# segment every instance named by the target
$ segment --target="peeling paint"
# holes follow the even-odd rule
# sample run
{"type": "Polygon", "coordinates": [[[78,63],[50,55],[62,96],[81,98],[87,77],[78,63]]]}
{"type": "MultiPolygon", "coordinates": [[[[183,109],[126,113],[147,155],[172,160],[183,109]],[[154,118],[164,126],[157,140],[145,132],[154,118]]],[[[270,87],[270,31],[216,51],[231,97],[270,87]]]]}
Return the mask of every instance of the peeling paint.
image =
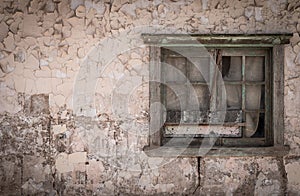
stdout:
{"type": "Polygon", "coordinates": [[[6,1],[2,0],[0,4],[0,176],[0,195],[148,195],[210,195],[269,195],[299,194],[300,190],[299,174],[300,138],[299,132],[300,98],[300,55],[299,22],[300,9],[298,1],[231,1],[217,0],[187,1],[175,0],[171,2],[116,0],[112,1],[76,0],[66,1],[56,0],[6,1]],[[284,99],[285,113],[285,142],[291,149],[286,157],[275,157],[181,158],[149,158],[142,150],[148,144],[149,116],[149,49],[141,44],[141,33],[148,33],[155,25],[160,33],[258,34],[295,33],[290,44],[285,46],[285,95],[284,99]],[[74,98],[75,84],[89,93],[76,92],[81,96],[74,98]],[[133,31],[137,36],[128,43],[121,42],[129,39],[133,31]],[[109,40],[120,40],[107,48],[109,40]],[[89,83],[89,77],[94,78],[96,83],[89,83]],[[112,100],[113,95],[116,100],[123,100],[115,104],[112,100]],[[76,103],[83,103],[76,108],[76,103]],[[127,48],[130,44],[135,47],[127,48]]]}

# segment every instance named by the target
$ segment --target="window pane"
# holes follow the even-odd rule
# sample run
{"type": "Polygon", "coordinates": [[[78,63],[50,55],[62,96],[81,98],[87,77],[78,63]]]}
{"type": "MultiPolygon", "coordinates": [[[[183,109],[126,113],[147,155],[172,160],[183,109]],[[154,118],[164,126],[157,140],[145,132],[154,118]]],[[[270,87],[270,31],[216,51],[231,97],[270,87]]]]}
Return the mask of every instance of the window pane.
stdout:
{"type": "Polygon", "coordinates": [[[166,109],[169,110],[182,110],[186,109],[186,102],[187,96],[186,86],[184,85],[167,85],[169,86],[165,86],[166,98],[165,96],[166,104],[166,109]]]}
{"type": "Polygon", "coordinates": [[[190,64],[189,65],[188,74],[190,82],[209,82],[209,67],[210,59],[205,57],[198,58],[192,57],[194,58],[188,58],[192,61],[188,63],[190,64]]]}
{"type": "Polygon", "coordinates": [[[225,81],[241,81],[242,79],[242,69],[241,71],[242,63],[242,57],[238,56],[223,56],[222,59],[222,77],[223,77],[225,81]]]}
{"type": "Polygon", "coordinates": [[[242,89],[241,85],[231,85],[227,84],[225,85],[226,93],[227,101],[226,99],[227,105],[227,110],[240,109],[241,109],[242,103],[242,98],[241,89],[242,89]]]}
{"type": "Polygon", "coordinates": [[[197,110],[195,111],[183,111],[181,115],[182,115],[182,122],[187,123],[198,123],[196,124],[201,123],[208,122],[208,112],[206,111],[201,111],[197,110]]]}
{"type": "Polygon", "coordinates": [[[264,57],[260,56],[258,57],[246,57],[246,67],[245,72],[246,80],[249,81],[264,81],[264,57]]]}
{"type": "Polygon", "coordinates": [[[251,110],[257,110],[262,109],[261,106],[261,100],[264,99],[264,92],[261,90],[264,89],[262,86],[263,85],[246,85],[246,109],[251,110]]]}
{"type": "Polygon", "coordinates": [[[189,109],[191,109],[195,110],[199,108],[201,111],[210,109],[209,108],[210,102],[209,97],[210,99],[210,93],[208,87],[209,86],[203,85],[193,85],[193,88],[191,89],[190,90],[188,106],[189,109]]]}
{"type": "Polygon", "coordinates": [[[261,87],[261,98],[260,105],[260,109],[265,109],[265,87],[263,84],[261,87]]]}
{"type": "Polygon", "coordinates": [[[247,112],[246,115],[246,124],[245,131],[244,135],[247,137],[252,137],[250,136],[254,135],[257,130],[259,122],[260,113],[258,112],[247,112]]]}
{"type": "Polygon", "coordinates": [[[237,122],[242,122],[242,110],[228,110],[227,112],[226,110],[225,122],[234,122],[239,123],[237,122]]]}
{"type": "Polygon", "coordinates": [[[260,137],[264,137],[265,136],[264,127],[265,129],[264,125],[265,119],[265,115],[264,113],[260,113],[259,118],[258,126],[256,131],[252,136],[252,137],[256,137],[256,138],[260,137]]]}
{"type": "Polygon", "coordinates": [[[208,121],[208,114],[210,114],[206,111],[192,110],[190,111],[186,110],[182,111],[176,110],[168,110],[166,113],[166,122],[169,123],[181,123],[179,122],[186,123],[193,123],[197,124],[202,123],[207,123],[208,121]]]}
{"type": "Polygon", "coordinates": [[[171,123],[180,123],[181,117],[181,111],[177,110],[178,111],[173,110],[169,110],[168,112],[167,110],[166,118],[166,122],[171,123]]]}
{"type": "Polygon", "coordinates": [[[162,70],[162,76],[167,83],[162,91],[166,110],[164,113],[166,117],[166,123],[164,129],[165,137],[185,137],[190,134],[203,137],[212,132],[219,134],[223,137],[265,137],[264,126],[265,111],[261,110],[265,108],[265,56],[248,56],[256,53],[244,53],[239,51],[233,50],[226,53],[227,49],[214,50],[212,54],[213,58],[218,61],[220,72],[217,74],[210,64],[210,56],[200,55],[197,51],[190,48],[181,48],[180,52],[175,52],[168,49],[162,59],[166,64],[171,65],[171,69],[163,67],[162,70]],[[222,104],[223,108],[218,107],[219,103],[223,103],[226,97],[226,106],[222,104]],[[178,128],[179,122],[184,123],[185,127],[178,128]],[[217,80],[213,82],[212,77],[220,78],[221,83],[217,80]],[[190,81],[192,88],[187,87],[190,81]],[[208,132],[208,127],[212,127],[208,132]],[[223,113],[223,115],[216,115],[223,113]],[[223,76],[220,77],[219,73],[223,76]]]}
{"type": "Polygon", "coordinates": [[[185,82],[186,80],[186,59],[182,57],[166,57],[165,61],[166,65],[163,64],[163,74],[165,77],[165,81],[168,82],[185,82]]]}

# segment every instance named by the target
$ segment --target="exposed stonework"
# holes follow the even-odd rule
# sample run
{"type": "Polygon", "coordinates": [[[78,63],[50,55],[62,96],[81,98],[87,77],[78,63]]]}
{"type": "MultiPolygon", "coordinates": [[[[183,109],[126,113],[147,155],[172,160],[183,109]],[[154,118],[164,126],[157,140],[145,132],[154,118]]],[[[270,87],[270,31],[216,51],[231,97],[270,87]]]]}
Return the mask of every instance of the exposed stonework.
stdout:
{"type": "Polygon", "coordinates": [[[209,194],[214,195],[218,194],[223,195],[246,195],[250,194],[257,195],[284,195],[286,186],[285,172],[283,167],[282,160],[274,158],[267,157],[265,158],[241,158],[219,159],[203,159],[201,163],[201,174],[202,186],[199,193],[205,195],[209,194]]]}
{"type": "Polygon", "coordinates": [[[300,169],[300,107],[299,103],[300,99],[300,3],[296,0],[266,0],[262,1],[244,0],[239,1],[227,0],[175,0],[171,1],[115,0],[21,0],[17,1],[0,0],[0,173],[0,195],[158,195],[179,194],[193,195],[297,195],[300,191],[299,173],[300,169]],[[286,157],[203,158],[149,158],[142,150],[148,144],[149,116],[149,48],[144,45],[140,36],[143,33],[197,33],[201,34],[295,33],[290,44],[285,46],[285,142],[291,149],[286,157]]]}
{"type": "Polygon", "coordinates": [[[292,156],[285,159],[285,167],[287,175],[288,185],[288,193],[291,195],[297,195],[299,192],[300,181],[299,180],[299,167],[300,169],[299,157],[295,156],[296,157],[292,156]]]}

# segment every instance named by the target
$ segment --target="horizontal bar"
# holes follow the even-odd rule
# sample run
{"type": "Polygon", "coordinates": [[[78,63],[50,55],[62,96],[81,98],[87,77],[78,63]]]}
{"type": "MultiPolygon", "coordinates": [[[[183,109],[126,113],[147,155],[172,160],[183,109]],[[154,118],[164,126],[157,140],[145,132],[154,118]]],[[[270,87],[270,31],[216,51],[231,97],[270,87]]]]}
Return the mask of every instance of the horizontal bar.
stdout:
{"type": "Polygon", "coordinates": [[[180,124],[180,126],[176,125],[173,125],[169,126],[169,125],[165,126],[164,135],[166,137],[180,137],[189,136],[206,137],[204,136],[211,137],[221,137],[219,136],[226,137],[240,137],[241,135],[241,131],[240,126],[235,125],[229,126],[216,125],[212,126],[208,125],[197,126],[185,125],[180,124]]]}
{"type": "Polygon", "coordinates": [[[164,124],[166,125],[165,126],[192,126],[219,126],[221,125],[225,127],[238,126],[245,126],[245,123],[239,123],[229,122],[225,122],[222,124],[223,123],[218,124],[202,123],[177,123],[168,122],[164,124]]]}
{"type": "Polygon", "coordinates": [[[249,138],[243,137],[245,138],[222,138],[222,146],[233,147],[239,146],[240,147],[251,147],[255,146],[257,147],[266,145],[266,139],[265,137],[255,138],[249,138]]]}
{"type": "Polygon", "coordinates": [[[257,113],[257,112],[261,113],[265,113],[265,110],[264,109],[250,110],[246,109],[242,111],[245,111],[243,112],[250,113],[255,113],[253,112],[257,113]]]}
{"type": "Polygon", "coordinates": [[[152,45],[156,45],[162,47],[174,47],[187,46],[200,47],[198,46],[204,47],[221,48],[233,48],[231,47],[240,48],[246,48],[244,47],[251,48],[270,48],[274,46],[273,44],[254,44],[256,43],[250,44],[238,44],[240,45],[234,44],[212,44],[194,43],[176,43],[178,44],[173,43],[169,43],[155,44],[147,43],[145,44],[152,45]]]}
{"type": "Polygon", "coordinates": [[[209,85],[209,82],[201,81],[202,82],[198,81],[190,81],[186,82],[188,81],[183,82],[177,81],[167,81],[164,83],[171,85],[186,85],[190,84],[195,85],[209,85]]]}
{"type": "Polygon", "coordinates": [[[193,81],[191,81],[189,82],[193,85],[209,85],[209,81],[207,82],[193,81]]]}
{"type": "Polygon", "coordinates": [[[235,47],[252,47],[256,46],[263,47],[271,47],[277,44],[288,44],[289,40],[292,36],[292,34],[247,34],[249,35],[241,34],[205,34],[201,35],[197,34],[193,34],[189,35],[185,34],[142,34],[142,38],[145,44],[154,44],[164,46],[189,45],[195,45],[211,46],[216,47],[214,46],[230,47],[234,46],[235,47]]]}
{"type": "MultiPolygon", "coordinates": [[[[260,82],[260,81],[232,81],[228,81],[224,80],[224,84],[233,85],[240,85],[244,84],[249,85],[265,85],[265,81],[260,82]]],[[[175,85],[183,85],[188,84],[187,82],[173,81],[166,81],[166,84],[175,85]]],[[[209,82],[201,81],[189,81],[190,84],[195,85],[209,85],[209,82]]]]}
{"type": "Polygon", "coordinates": [[[226,81],[225,79],[224,83],[226,84],[235,85],[240,85],[244,84],[249,85],[265,85],[265,81],[256,81],[258,82],[254,81],[226,81]]]}
{"type": "Polygon", "coordinates": [[[251,47],[251,49],[247,48],[226,48],[222,50],[222,56],[228,56],[242,57],[254,57],[252,56],[258,57],[256,56],[265,57],[269,53],[270,49],[268,48],[255,47],[251,47]]]}
{"type": "Polygon", "coordinates": [[[267,147],[253,147],[241,148],[243,147],[235,148],[222,147],[218,148],[215,147],[211,148],[203,148],[183,147],[179,147],[181,146],[175,147],[152,146],[150,147],[144,147],[144,151],[148,156],[153,157],[235,157],[258,156],[269,156],[280,157],[285,156],[289,151],[289,146],[267,147]]]}

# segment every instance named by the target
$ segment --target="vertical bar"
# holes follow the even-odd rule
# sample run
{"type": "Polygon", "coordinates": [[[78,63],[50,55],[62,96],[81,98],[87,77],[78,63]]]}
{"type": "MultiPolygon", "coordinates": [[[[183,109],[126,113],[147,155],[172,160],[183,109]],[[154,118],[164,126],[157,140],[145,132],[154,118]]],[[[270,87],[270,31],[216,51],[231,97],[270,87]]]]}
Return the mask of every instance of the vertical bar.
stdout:
{"type": "Polygon", "coordinates": [[[264,118],[265,116],[264,130],[266,141],[266,145],[272,145],[274,141],[274,136],[272,131],[271,130],[271,125],[270,127],[271,119],[271,100],[270,96],[271,84],[270,74],[271,76],[270,61],[270,50],[268,50],[267,52],[266,50],[265,61],[265,102],[265,106],[264,111],[265,109],[264,118]]]}
{"type": "Polygon", "coordinates": [[[162,78],[161,77],[161,51],[160,47],[156,46],[150,46],[149,50],[150,56],[149,72],[150,92],[150,108],[150,113],[149,134],[149,142],[150,146],[160,146],[161,144],[161,134],[162,116],[162,111],[161,104],[152,104],[155,103],[160,103],[161,101],[161,86],[160,82],[162,78]]]}
{"type": "MultiPolygon", "coordinates": [[[[246,57],[244,54],[242,57],[242,112],[243,110],[242,117],[244,123],[246,120],[246,116],[245,112],[246,106],[246,90],[245,81],[246,83],[245,76],[245,71],[246,61],[246,57]]],[[[243,130],[242,134],[243,136],[241,137],[245,137],[244,131],[245,133],[245,128],[243,125],[242,130],[243,130]]]]}
{"type": "Polygon", "coordinates": [[[284,143],[284,134],[283,136],[284,130],[284,46],[282,45],[275,45],[273,48],[273,56],[272,60],[273,66],[272,65],[273,78],[272,82],[273,88],[273,95],[272,93],[273,99],[272,98],[273,103],[270,105],[273,107],[272,116],[273,126],[274,142],[274,146],[279,145],[283,145],[284,143]]]}
{"type": "Polygon", "coordinates": [[[217,71],[216,68],[217,70],[217,50],[213,50],[213,59],[211,59],[210,64],[211,65],[210,68],[210,112],[215,112],[216,110],[216,79],[215,75],[217,71]]]}
{"type": "MultiPolygon", "coordinates": [[[[162,64],[166,63],[166,59],[170,57],[170,53],[169,50],[160,49],[159,57],[157,58],[159,61],[159,66],[161,67],[156,71],[160,73],[159,74],[161,84],[165,84],[164,85],[160,85],[160,93],[159,97],[161,104],[162,104],[166,107],[167,106],[166,91],[166,86],[167,84],[165,76],[165,66],[162,64]]],[[[162,110],[161,112],[163,112],[162,110]]]]}
{"type": "Polygon", "coordinates": [[[187,84],[189,81],[188,77],[189,78],[188,74],[189,72],[189,65],[190,67],[188,60],[186,56],[184,56],[185,60],[185,75],[186,79],[185,82],[185,86],[187,95],[186,97],[185,104],[186,108],[184,108],[187,109],[187,108],[190,109],[188,106],[188,101],[189,103],[188,99],[190,98],[190,89],[188,88],[188,84],[187,84]]]}

